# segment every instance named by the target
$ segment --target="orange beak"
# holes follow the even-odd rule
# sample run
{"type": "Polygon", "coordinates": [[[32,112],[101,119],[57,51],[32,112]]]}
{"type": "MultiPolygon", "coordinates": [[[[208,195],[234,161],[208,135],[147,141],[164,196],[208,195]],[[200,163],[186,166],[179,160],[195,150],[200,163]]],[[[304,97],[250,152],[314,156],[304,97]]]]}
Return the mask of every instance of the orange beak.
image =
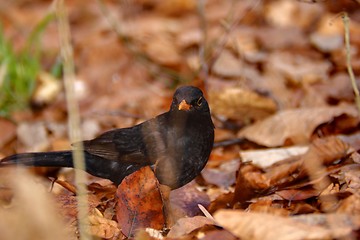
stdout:
{"type": "Polygon", "coordinates": [[[185,110],[186,111],[190,109],[191,105],[190,105],[184,100],[182,100],[178,107],[178,110],[185,110]]]}

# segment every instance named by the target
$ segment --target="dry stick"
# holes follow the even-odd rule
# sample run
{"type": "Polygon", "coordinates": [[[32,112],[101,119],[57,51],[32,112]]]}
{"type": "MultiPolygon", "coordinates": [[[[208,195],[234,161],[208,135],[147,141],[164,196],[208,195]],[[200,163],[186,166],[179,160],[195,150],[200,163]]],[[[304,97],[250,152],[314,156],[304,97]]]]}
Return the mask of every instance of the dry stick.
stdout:
{"type": "MultiPolygon", "coordinates": [[[[81,138],[79,110],[75,95],[74,84],[75,75],[73,55],[73,50],[71,45],[69,25],[68,19],[63,0],[58,0],[56,3],[56,11],[58,20],[59,38],[62,58],[63,60],[64,81],[67,106],[69,117],[68,121],[69,129],[69,134],[71,142],[80,142],[81,138]]],[[[86,176],[84,171],[75,171],[75,184],[77,187],[78,215],[78,219],[80,239],[84,240],[87,239],[91,239],[88,229],[89,224],[88,219],[88,202],[86,184],[86,176]]],[[[84,156],[82,143],[76,145],[76,150],[73,151],[73,160],[74,168],[84,170],[85,166],[84,156]]]]}
{"type": "Polygon", "coordinates": [[[342,18],[343,18],[345,37],[346,56],[347,64],[347,68],[348,72],[351,82],[352,86],[355,96],[355,102],[359,112],[360,114],[360,97],[359,90],[358,90],[355,78],[351,64],[351,59],[350,44],[350,40],[349,21],[348,13],[344,12],[342,18]]]}

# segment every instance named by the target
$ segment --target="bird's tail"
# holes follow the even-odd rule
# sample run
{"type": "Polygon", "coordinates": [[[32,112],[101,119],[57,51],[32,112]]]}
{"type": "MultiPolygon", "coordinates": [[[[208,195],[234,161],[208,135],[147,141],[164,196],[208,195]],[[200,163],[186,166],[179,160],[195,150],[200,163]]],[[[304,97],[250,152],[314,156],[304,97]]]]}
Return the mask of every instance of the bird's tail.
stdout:
{"type": "Polygon", "coordinates": [[[72,156],[72,151],[57,151],[55,152],[49,152],[29,153],[25,153],[17,154],[6,157],[0,161],[0,167],[18,164],[28,166],[32,166],[55,167],[73,167],[72,156]]]}

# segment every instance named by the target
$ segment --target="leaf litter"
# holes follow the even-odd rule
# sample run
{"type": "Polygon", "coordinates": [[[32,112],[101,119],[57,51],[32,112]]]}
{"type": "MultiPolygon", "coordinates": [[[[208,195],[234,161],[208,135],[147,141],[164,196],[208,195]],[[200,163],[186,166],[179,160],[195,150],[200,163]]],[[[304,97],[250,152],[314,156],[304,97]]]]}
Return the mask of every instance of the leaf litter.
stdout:
{"type": "MultiPolygon", "coordinates": [[[[252,1],[208,1],[202,6],[191,0],[163,4],[153,0],[141,0],[125,3],[106,1],[90,2],[74,1],[68,5],[78,79],[78,91],[81,113],[84,119],[83,128],[89,138],[113,127],[128,127],[167,110],[173,87],[179,84],[205,84],[216,128],[217,142],[238,139],[235,145],[219,144],[214,149],[207,167],[202,174],[190,184],[170,193],[158,184],[150,169],[143,169],[128,177],[117,189],[111,182],[89,176],[88,185],[90,234],[103,239],[122,239],[129,235],[141,239],[332,239],[336,238],[357,239],[360,226],[359,170],[359,117],[355,107],[353,90],[346,71],[346,61],[343,40],[343,24],[338,14],[345,9],[349,12],[353,68],[355,75],[359,75],[360,49],[359,33],[360,15],[357,1],[287,1],[283,0],[261,1],[256,4],[252,1]],[[197,204],[204,206],[214,216],[215,221],[203,216],[197,204]],[[199,75],[200,67],[209,66],[207,74],[199,75]],[[204,59],[198,55],[203,50],[204,59]],[[115,19],[115,25],[108,24],[115,19]]],[[[43,239],[52,239],[57,231],[67,239],[77,239],[76,200],[76,187],[72,186],[72,172],[55,169],[50,175],[60,177],[50,194],[56,204],[35,205],[48,199],[35,189],[51,189],[51,182],[30,184],[31,177],[21,178],[5,169],[0,169],[1,210],[5,216],[0,223],[4,239],[14,239],[15,234],[46,234],[43,239]],[[26,227],[28,211],[32,209],[40,211],[33,214],[51,213],[46,222],[34,217],[30,228],[26,227]],[[25,187],[33,190],[36,195],[30,202],[25,187]],[[59,212],[66,223],[58,223],[55,212],[59,212]],[[58,226],[66,226],[71,236],[67,235],[58,226]],[[16,231],[6,226],[17,226],[16,231]]],[[[1,119],[0,156],[31,150],[58,150],[70,147],[66,133],[67,111],[59,79],[51,78],[51,85],[34,93],[34,99],[42,105],[12,114],[12,121],[1,119]]],[[[49,9],[49,5],[43,1],[4,3],[1,19],[5,35],[17,49],[21,48],[29,31],[49,9]]],[[[55,22],[43,32],[42,46],[44,71],[37,77],[47,76],[59,52],[55,22]]],[[[49,176],[49,172],[37,171],[40,176],[49,176]]]]}

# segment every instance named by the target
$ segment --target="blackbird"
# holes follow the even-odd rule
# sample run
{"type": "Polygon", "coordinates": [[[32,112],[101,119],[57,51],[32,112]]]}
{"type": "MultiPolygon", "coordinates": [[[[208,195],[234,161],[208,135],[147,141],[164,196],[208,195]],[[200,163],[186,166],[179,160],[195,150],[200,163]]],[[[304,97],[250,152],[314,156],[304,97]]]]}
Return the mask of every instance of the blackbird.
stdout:
{"type": "MultiPolygon", "coordinates": [[[[214,143],[214,126],[212,121],[208,104],[201,90],[192,86],[184,86],[176,89],[169,111],[149,120],[132,127],[110,130],[91,140],[83,141],[83,148],[87,172],[95,176],[108,179],[118,185],[128,175],[145,166],[151,166],[159,182],[173,189],[179,188],[194,179],[206,165],[214,143]]],[[[65,151],[22,153],[9,156],[1,160],[0,167],[9,165],[18,164],[29,166],[62,167],[73,167],[72,151],[65,151]]],[[[74,144],[75,151],[78,148],[74,144]]]]}

